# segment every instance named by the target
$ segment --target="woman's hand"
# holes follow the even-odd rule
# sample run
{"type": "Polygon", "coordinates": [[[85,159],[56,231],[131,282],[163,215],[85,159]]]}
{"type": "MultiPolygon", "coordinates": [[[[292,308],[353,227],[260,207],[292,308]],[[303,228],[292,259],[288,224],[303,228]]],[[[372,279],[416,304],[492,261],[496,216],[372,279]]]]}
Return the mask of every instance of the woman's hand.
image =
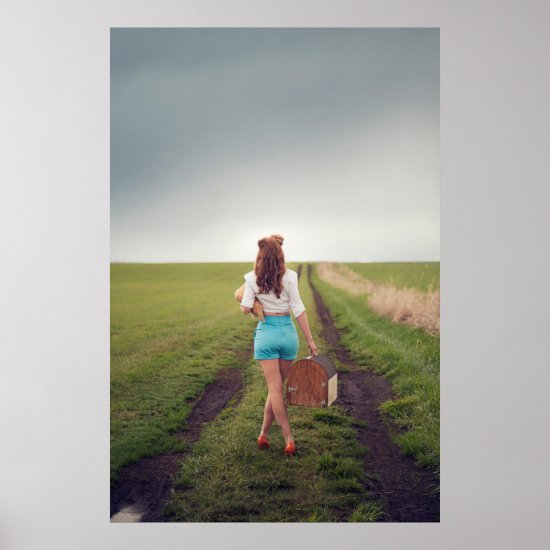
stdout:
{"type": "Polygon", "coordinates": [[[308,342],[308,346],[310,350],[312,356],[314,356],[318,354],[317,351],[317,347],[314,342],[313,340],[309,341],[308,342]]]}

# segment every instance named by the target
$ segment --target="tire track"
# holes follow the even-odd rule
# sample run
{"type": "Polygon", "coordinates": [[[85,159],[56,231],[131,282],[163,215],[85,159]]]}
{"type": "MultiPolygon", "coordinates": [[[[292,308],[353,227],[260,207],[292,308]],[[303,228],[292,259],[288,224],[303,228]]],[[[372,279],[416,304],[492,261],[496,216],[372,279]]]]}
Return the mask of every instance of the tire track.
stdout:
{"type": "Polygon", "coordinates": [[[417,465],[414,459],[403,454],[392,438],[392,432],[388,422],[381,418],[379,407],[382,402],[395,398],[389,382],[382,376],[376,373],[359,369],[350,355],[340,342],[340,335],[322,298],[311,280],[312,264],[307,264],[307,278],[313,294],[318,314],[323,327],[322,337],[329,343],[332,353],[351,370],[338,372],[338,397],[335,403],[339,405],[350,415],[357,419],[364,421],[365,425],[357,428],[359,442],[368,447],[369,451],[363,458],[365,471],[367,479],[366,486],[373,496],[384,503],[385,515],[380,521],[403,522],[440,522],[439,479],[435,472],[417,465]]]}
{"type": "MultiPolygon", "coordinates": [[[[177,433],[178,437],[190,445],[185,451],[167,453],[144,458],[123,468],[115,484],[111,487],[110,508],[111,520],[115,515],[125,521],[156,522],[167,521],[163,514],[163,510],[169,498],[170,491],[173,485],[173,476],[178,473],[182,462],[192,449],[192,445],[198,441],[205,425],[216,417],[227,405],[230,400],[243,386],[243,372],[237,368],[228,368],[220,371],[214,381],[206,387],[205,392],[195,402],[191,412],[185,421],[187,428],[177,433]]],[[[252,354],[251,349],[239,357],[239,363],[247,362],[252,354]]]]}

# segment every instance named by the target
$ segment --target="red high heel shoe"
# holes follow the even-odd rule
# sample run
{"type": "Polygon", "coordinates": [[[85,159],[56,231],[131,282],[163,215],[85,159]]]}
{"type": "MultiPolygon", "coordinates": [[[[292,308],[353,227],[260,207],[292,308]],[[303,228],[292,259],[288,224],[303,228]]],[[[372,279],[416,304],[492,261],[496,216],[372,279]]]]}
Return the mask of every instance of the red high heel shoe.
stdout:
{"type": "Polygon", "coordinates": [[[284,449],[284,453],[289,456],[291,456],[295,454],[296,448],[295,443],[292,441],[287,443],[284,449]]]}
{"type": "Polygon", "coordinates": [[[260,449],[269,449],[270,447],[268,439],[265,437],[266,436],[260,435],[257,441],[258,447],[260,449]]]}

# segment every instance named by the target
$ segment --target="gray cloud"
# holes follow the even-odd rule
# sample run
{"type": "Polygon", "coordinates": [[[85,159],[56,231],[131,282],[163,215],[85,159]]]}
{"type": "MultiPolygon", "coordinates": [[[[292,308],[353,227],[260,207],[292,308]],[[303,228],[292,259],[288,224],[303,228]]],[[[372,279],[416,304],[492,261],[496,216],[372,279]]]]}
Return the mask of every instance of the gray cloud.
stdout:
{"type": "Polygon", "coordinates": [[[297,259],[387,260],[435,259],[439,258],[439,34],[437,29],[111,29],[111,247],[113,260],[140,261],[249,260],[255,253],[255,241],[267,231],[286,232],[288,248],[297,259]]]}

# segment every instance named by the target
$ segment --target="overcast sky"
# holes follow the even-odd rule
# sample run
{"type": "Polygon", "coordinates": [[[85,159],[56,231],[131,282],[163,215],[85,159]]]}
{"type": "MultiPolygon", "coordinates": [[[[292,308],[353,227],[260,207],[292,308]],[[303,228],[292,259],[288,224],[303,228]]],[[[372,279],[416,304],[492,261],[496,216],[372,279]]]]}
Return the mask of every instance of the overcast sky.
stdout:
{"type": "Polygon", "coordinates": [[[148,262],[201,261],[254,261],[258,239],[274,232],[284,235],[286,260],[383,261],[439,260],[439,29],[200,29],[111,29],[111,260],[148,262]]]}

